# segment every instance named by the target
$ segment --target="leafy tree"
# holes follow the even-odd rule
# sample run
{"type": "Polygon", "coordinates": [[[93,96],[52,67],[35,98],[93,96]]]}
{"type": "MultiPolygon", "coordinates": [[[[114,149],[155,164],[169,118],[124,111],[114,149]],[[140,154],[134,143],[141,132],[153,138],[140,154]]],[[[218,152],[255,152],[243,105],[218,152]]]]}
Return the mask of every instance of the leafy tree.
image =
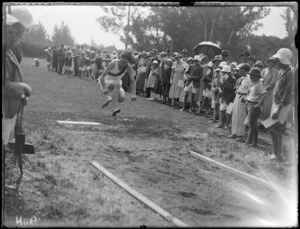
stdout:
{"type": "Polygon", "coordinates": [[[74,39],[71,34],[70,31],[69,27],[66,24],[65,26],[63,20],[62,23],[60,27],[59,27],[56,25],[55,25],[53,34],[52,38],[53,42],[55,45],[59,45],[63,44],[69,46],[73,46],[74,44],[74,39]]]}
{"type": "Polygon", "coordinates": [[[49,37],[43,25],[42,25],[40,21],[38,24],[32,25],[24,35],[24,38],[22,39],[23,43],[28,43],[33,44],[46,46],[51,44],[51,40],[48,39],[49,37]]]}

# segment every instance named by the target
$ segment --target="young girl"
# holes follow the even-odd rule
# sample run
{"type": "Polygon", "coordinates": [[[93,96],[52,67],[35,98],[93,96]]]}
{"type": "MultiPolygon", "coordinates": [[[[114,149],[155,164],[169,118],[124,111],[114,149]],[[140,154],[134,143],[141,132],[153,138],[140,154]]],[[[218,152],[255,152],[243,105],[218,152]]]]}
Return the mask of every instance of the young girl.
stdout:
{"type": "Polygon", "coordinates": [[[157,78],[159,74],[159,67],[158,69],[159,64],[157,60],[154,60],[151,65],[151,70],[148,79],[147,84],[147,88],[150,88],[150,97],[146,99],[152,100],[150,101],[155,100],[155,93],[154,91],[155,85],[157,82],[157,78]]]}
{"type": "Polygon", "coordinates": [[[248,113],[249,127],[250,125],[249,130],[248,137],[245,143],[243,144],[248,145],[250,145],[254,147],[257,147],[258,135],[258,128],[257,123],[259,116],[261,112],[261,105],[267,96],[267,92],[268,93],[260,80],[261,78],[261,72],[259,68],[252,68],[249,73],[251,81],[253,83],[247,96],[243,101],[246,101],[248,113]]]}

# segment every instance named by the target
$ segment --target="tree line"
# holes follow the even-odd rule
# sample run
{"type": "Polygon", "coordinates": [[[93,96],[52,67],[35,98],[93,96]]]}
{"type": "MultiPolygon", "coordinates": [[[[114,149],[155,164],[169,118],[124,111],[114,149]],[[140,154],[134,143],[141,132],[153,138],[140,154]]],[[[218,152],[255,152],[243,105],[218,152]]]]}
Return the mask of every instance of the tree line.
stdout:
{"type": "MultiPolygon", "coordinates": [[[[187,49],[190,55],[194,54],[192,50],[194,46],[203,41],[211,41],[219,44],[222,49],[230,50],[230,54],[233,59],[238,59],[241,51],[248,49],[259,59],[273,55],[275,51],[282,47],[289,48],[295,50],[294,39],[297,28],[297,14],[293,13],[291,8],[287,7],[285,11],[281,16],[285,21],[285,25],[288,36],[283,39],[272,36],[257,36],[252,33],[263,25],[258,21],[265,17],[270,13],[270,9],[262,7],[172,7],[155,6],[153,7],[136,6],[102,6],[103,13],[97,20],[101,28],[108,32],[112,32],[120,35],[120,40],[125,44],[125,48],[129,47],[138,51],[149,51],[154,48],[161,50],[181,51],[183,49],[187,49]]],[[[24,55],[31,56],[44,56],[44,49],[50,45],[59,45],[63,43],[68,46],[73,46],[75,41],[71,34],[69,27],[62,22],[60,26],[55,25],[51,38],[47,33],[41,22],[32,26],[25,35],[22,44],[24,55]]],[[[116,47],[110,47],[113,51],[116,47]]],[[[92,46],[94,42],[91,38],[92,46]]]]}
{"type": "Polygon", "coordinates": [[[97,19],[102,28],[109,32],[122,33],[121,39],[125,45],[139,51],[153,49],[164,50],[168,48],[172,51],[180,51],[185,48],[193,55],[192,50],[197,44],[203,41],[211,41],[219,44],[222,49],[230,50],[230,54],[234,59],[239,58],[241,51],[248,49],[257,55],[256,58],[261,59],[267,56],[273,55],[275,51],[282,47],[293,48],[297,25],[296,15],[292,14],[291,8],[287,7],[282,16],[285,20],[285,26],[288,33],[287,38],[282,39],[272,36],[257,36],[252,33],[263,25],[258,21],[265,17],[270,13],[270,9],[263,7],[163,7],[147,7],[150,13],[146,15],[143,10],[146,7],[130,6],[109,6],[103,8],[104,14],[97,19]]]}

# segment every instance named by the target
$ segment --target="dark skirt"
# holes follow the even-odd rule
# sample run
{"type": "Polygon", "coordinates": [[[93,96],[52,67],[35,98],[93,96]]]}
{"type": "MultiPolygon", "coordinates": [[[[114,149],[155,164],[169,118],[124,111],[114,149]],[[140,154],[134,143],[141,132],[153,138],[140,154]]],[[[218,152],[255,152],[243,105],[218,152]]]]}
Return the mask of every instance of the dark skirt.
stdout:
{"type": "Polygon", "coordinates": [[[144,91],[144,85],[145,81],[146,73],[141,73],[143,72],[139,73],[137,76],[136,83],[136,89],[139,91],[144,91]]]}
{"type": "Polygon", "coordinates": [[[160,78],[157,74],[156,79],[156,83],[154,89],[156,91],[153,91],[157,94],[162,95],[162,87],[160,78]]]}

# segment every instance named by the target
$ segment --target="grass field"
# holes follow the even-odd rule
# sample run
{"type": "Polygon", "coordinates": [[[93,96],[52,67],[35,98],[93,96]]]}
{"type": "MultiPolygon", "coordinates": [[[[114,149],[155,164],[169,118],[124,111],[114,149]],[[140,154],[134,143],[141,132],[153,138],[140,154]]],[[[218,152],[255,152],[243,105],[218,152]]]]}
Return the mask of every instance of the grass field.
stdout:
{"type": "MultiPolygon", "coordinates": [[[[41,68],[30,67],[34,59],[24,58],[22,65],[25,81],[32,86],[33,92],[24,111],[24,129],[26,133],[26,142],[32,143],[35,147],[36,155],[24,155],[24,175],[29,179],[24,179],[18,192],[6,192],[6,207],[7,225],[16,226],[16,216],[28,219],[35,216],[38,220],[36,226],[93,226],[110,227],[123,226],[127,227],[152,226],[172,226],[171,224],[136,200],[105,177],[88,163],[92,160],[96,161],[140,193],[164,209],[191,226],[246,226],[259,224],[259,221],[248,219],[265,218],[280,218],[277,211],[262,207],[250,198],[237,192],[234,188],[239,187],[269,203],[281,203],[276,191],[227,173],[217,167],[191,157],[188,152],[192,150],[237,169],[259,177],[272,179],[276,184],[287,187],[294,181],[297,167],[284,167],[273,162],[269,162],[264,159],[265,152],[272,152],[270,136],[266,133],[260,133],[259,142],[260,147],[256,149],[244,146],[240,143],[226,137],[229,133],[225,130],[214,128],[207,118],[179,111],[179,109],[153,102],[140,97],[134,103],[127,94],[125,102],[121,106],[122,111],[116,118],[112,118],[110,107],[101,110],[101,106],[105,99],[96,82],[74,78],[68,78],[45,70],[45,61],[41,60],[41,68]],[[73,125],[57,124],[57,120],[100,122],[101,126],[73,125]]],[[[8,155],[6,163],[6,183],[13,183],[18,169],[13,155],[8,155]]],[[[295,157],[291,136],[284,136],[284,152],[291,158],[295,157]]]]}

